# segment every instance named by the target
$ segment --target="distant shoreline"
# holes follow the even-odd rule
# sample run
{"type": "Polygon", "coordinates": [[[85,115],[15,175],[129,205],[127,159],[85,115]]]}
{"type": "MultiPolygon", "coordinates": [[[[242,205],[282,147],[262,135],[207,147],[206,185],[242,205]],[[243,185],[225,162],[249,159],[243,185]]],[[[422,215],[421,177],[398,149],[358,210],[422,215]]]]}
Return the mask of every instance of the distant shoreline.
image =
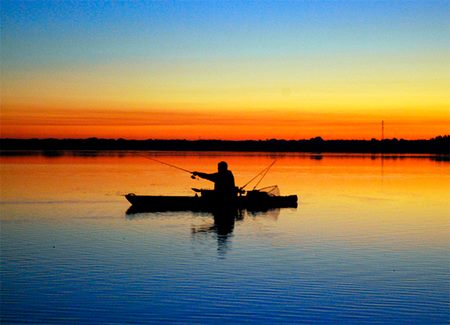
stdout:
{"type": "Polygon", "coordinates": [[[109,150],[147,150],[170,151],[226,151],[249,152],[301,152],[324,153],[409,153],[450,154],[450,135],[436,137],[428,140],[385,139],[381,140],[374,139],[368,140],[324,140],[318,137],[307,140],[281,140],[277,139],[263,140],[160,140],[156,139],[142,140],[110,139],[93,138],[83,139],[18,139],[4,138],[0,139],[0,152],[15,150],[20,151],[36,150],[45,151],[74,150],[94,150],[98,151],[109,150]]]}

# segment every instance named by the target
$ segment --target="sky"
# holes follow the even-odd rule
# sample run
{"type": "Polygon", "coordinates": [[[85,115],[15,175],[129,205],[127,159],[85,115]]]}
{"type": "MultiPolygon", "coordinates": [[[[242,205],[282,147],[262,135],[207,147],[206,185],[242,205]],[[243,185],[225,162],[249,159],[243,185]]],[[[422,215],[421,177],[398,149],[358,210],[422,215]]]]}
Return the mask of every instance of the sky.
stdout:
{"type": "Polygon", "coordinates": [[[39,1],[1,0],[0,5],[1,42],[0,52],[1,84],[0,137],[31,138],[79,138],[94,137],[140,139],[305,139],[318,136],[328,139],[368,139],[381,137],[381,121],[384,120],[386,138],[425,139],[450,133],[450,103],[448,87],[450,83],[450,1],[128,1],[39,1]]]}

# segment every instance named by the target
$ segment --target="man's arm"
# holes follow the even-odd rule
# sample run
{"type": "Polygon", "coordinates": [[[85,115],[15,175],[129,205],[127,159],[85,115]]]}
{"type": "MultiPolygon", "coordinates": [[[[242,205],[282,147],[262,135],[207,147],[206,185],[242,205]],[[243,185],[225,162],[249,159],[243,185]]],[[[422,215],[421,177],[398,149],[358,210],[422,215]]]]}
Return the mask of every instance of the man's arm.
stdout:
{"type": "Polygon", "coordinates": [[[198,172],[194,171],[192,174],[201,178],[206,179],[212,182],[215,182],[217,177],[217,175],[216,173],[210,174],[198,172]]]}

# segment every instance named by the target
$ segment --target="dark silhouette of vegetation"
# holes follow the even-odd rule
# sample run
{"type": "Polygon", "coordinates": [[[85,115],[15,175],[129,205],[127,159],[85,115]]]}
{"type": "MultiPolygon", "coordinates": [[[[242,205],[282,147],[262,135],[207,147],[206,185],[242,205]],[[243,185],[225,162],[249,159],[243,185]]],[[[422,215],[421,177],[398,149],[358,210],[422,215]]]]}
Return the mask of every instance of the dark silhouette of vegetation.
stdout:
{"type": "Polygon", "coordinates": [[[303,152],[326,153],[413,153],[450,154],[450,135],[445,135],[426,140],[385,139],[381,140],[374,139],[368,140],[324,140],[320,137],[312,138],[308,140],[280,140],[276,139],[264,140],[243,140],[239,141],[223,140],[160,140],[156,139],[142,140],[110,139],[91,138],[83,139],[18,139],[4,138],[0,139],[0,149],[4,155],[7,151],[38,150],[43,151],[49,156],[58,155],[58,151],[65,150],[150,150],[173,151],[232,151],[255,152],[303,152]]]}

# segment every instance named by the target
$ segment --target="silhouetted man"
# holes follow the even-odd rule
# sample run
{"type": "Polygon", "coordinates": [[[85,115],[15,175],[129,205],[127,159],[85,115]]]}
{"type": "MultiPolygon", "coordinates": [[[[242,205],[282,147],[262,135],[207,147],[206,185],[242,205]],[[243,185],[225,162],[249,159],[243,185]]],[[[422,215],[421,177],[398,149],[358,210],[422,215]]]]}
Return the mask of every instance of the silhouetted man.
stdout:
{"type": "Polygon", "coordinates": [[[232,172],[228,168],[228,164],[224,161],[218,162],[218,172],[210,174],[198,172],[193,172],[193,176],[197,176],[214,182],[214,191],[217,199],[224,203],[227,203],[231,201],[235,198],[237,194],[235,186],[235,181],[232,172]]]}

